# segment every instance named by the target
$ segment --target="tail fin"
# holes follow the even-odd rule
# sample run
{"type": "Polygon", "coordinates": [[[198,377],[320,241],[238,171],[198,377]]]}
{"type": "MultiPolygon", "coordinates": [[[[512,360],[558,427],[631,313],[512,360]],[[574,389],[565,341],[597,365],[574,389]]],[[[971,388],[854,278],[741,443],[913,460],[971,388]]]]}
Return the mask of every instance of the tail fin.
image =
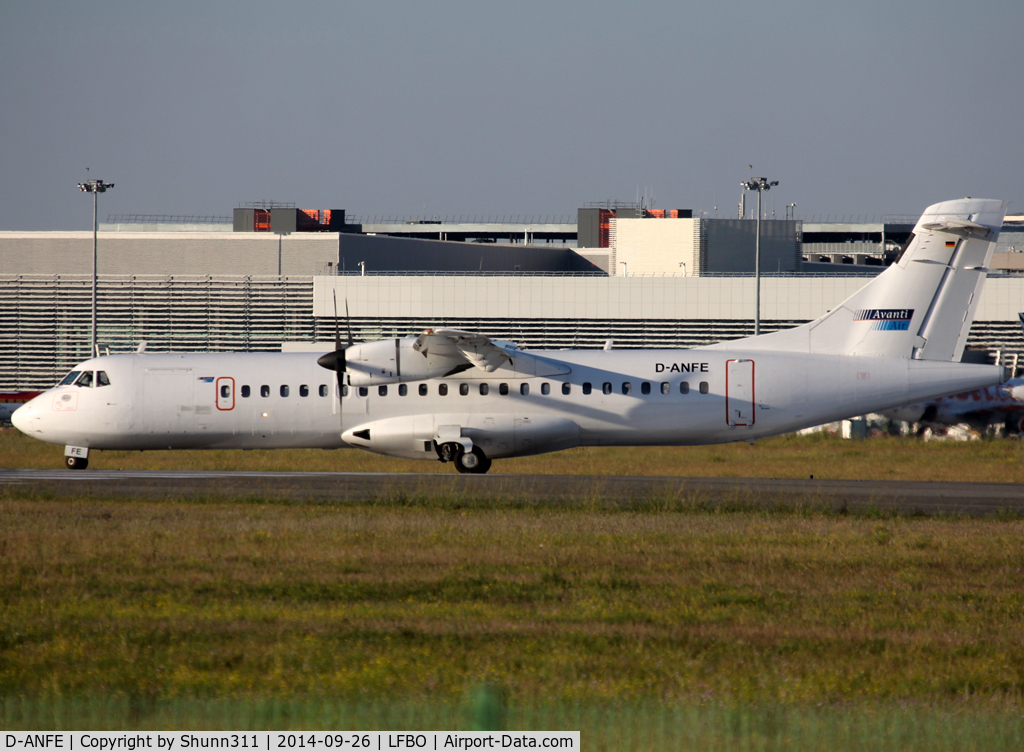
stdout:
{"type": "Polygon", "coordinates": [[[939,203],[929,207],[917,223],[906,248],[897,262],[836,308],[809,324],[745,341],[754,347],[822,353],[895,357],[940,361],[959,361],[978,305],[981,291],[1007,206],[1006,202],[983,199],[966,199],[939,203]]]}

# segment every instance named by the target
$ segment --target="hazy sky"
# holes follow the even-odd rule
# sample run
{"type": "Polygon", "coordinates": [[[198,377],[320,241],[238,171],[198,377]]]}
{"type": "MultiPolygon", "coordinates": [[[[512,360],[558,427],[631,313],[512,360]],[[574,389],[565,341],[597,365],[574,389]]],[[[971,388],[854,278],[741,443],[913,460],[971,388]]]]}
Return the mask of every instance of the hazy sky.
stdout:
{"type": "Polygon", "coordinates": [[[92,203],[75,184],[93,176],[117,185],[100,199],[100,218],[117,213],[228,215],[241,202],[263,199],[295,202],[303,208],[344,208],[352,214],[571,214],[585,201],[635,198],[637,190],[652,189],[659,208],[691,208],[734,217],[741,182],[753,173],[781,181],[767,197],[781,216],[785,203],[797,202],[797,215],[915,213],[935,201],[968,195],[1012,200],[1011,211],[1024,211],[1024,1],[976,2],[615,2],[229,2],[178,0],[85,3],[2,0],[0,12],[0,229],[89,229],[92,203]]]}

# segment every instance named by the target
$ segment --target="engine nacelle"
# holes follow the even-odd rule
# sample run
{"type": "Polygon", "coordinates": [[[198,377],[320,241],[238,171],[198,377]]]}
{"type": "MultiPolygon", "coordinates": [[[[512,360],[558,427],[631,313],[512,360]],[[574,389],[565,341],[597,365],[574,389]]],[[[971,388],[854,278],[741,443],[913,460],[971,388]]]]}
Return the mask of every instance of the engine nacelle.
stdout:
{"type": "Polygon", "coordinates": [[[580,427],[574,421],[554,415],[518,415],[497,413],[490,416],[467,414],[426,414],[389,418],[360,424],[347,429],[341,438],[350,445],[382,454],[413,459],[436,459],[435,443],[455,441],[469,447],[478,446],[491,459],[535,454],[572,448],[580,445],[580,427]]]}
{"type": "Polygon", "coordinates": [[[352,386],[371,386],[403,382],[419,381],[443,376],[461,367],[466,368],[471,367],[458,351],[436,348],[424,352],[414,349],[417,337],[405,337],[352,345],[345,350],[346,370],[352,386]]]}

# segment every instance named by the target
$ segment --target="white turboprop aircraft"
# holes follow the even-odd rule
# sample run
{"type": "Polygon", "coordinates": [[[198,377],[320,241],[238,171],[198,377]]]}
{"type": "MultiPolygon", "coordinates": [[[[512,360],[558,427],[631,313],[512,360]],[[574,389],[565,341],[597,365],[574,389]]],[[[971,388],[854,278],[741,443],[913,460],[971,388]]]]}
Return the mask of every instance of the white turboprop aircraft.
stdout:
{"type": "Polygon", "coordinates": [[[453,330],[428,330],[417,336],[350,345],[319,357],[303,353],[169,354],[136,353],[99,357],[82,362],[57,385],[14,412],[13,422],[22,432],[44,441],[64,444],[68,468],[86,468],[90,450],[322,447],[351,446],[398,457],[452,461],[460,472],[486,473],[493,459],[536,454],[587,445],[689,445],[747,441],[944,395],[997,385],[1006,379],[1001,367],[959,363],[1006,208],[1004,201],[968,199],[939,203],[925,210],[901,259],[839,306],[811,323],[787,330],[691,350],[529,351],[477,334],[453,330]]]}

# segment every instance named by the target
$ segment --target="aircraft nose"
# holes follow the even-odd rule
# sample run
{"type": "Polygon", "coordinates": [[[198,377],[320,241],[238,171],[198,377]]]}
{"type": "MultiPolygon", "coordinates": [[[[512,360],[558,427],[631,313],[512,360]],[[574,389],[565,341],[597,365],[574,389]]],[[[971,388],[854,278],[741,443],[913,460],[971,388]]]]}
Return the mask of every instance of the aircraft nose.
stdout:
{"type": "Polygon", "coordinates": [[[12,424],[19,430],[27,434],[34,432],[32,424],[38,422],[39,411],[37,405],[33,404],[36,400],[31,401],[20,407],[13,412],[11,416],[12,424]]]}
{"type": "Polygon", "coordinates": [[[26,414],[26,405],[23,405],[14,411],[11,416],[12,424],[19,430],[23,432],[27,432],[27,426],[28,418],[26,414]]]}

